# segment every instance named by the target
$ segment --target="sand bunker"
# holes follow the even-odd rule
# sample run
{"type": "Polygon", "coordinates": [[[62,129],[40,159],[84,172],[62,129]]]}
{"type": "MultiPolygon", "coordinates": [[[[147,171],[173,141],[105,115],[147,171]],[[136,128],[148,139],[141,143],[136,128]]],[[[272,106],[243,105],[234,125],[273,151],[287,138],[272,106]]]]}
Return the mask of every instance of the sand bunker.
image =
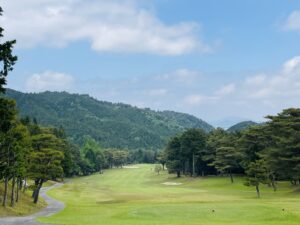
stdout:
{"type": "Polygon", "coordinates": [[[138,169],[140,167],[134,166],[123,166],[123,168],[128,169],[138,169]]]}
{"type": "Polygon", "coordinates": [[[170,186],[175,186],[182,185],[182,183],[170,182],[164,182],[166,183],[162,183],[162,184],[170,186]]]}

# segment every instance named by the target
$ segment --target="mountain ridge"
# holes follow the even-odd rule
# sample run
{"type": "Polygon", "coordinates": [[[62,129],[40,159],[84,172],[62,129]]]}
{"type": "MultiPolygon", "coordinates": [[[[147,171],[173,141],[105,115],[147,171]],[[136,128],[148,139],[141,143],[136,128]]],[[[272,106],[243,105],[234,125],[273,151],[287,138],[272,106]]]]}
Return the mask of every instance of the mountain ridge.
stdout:
{"type": "Polygon", "coordinates": [[[165,111],[155,111],[148,108],[144,109],[122,103],[114,103],[98,100],[86,94],[71,94],[67,92],[53,92],[47,91],[39,93],[25,93],[7,88],[6,96],[16,100],[21,117],[29,116],[37,119],[42,125],[59,127],[61,126],[65,129],[67,134],[75,143],[82,144],[85,135],[88,135],[101,143],[103,147],[126,148],[139,149],[137,148],[150,149],[156,149],[163,148],[169,138],[183,131],[188,128],[200,128],[208,132],[214,129],[211,125],[200,119],[192,115],[167,110],[165,111]]]}
{"type": "Polygon", "coordinates": [[[233,133],[234,132],[239,132],[244,130],[252,126],[257,125],[259,124],[253,121],[243,121],[241,122],[240,122],[234,125],[227,129],[227,132],[233,133]]]}

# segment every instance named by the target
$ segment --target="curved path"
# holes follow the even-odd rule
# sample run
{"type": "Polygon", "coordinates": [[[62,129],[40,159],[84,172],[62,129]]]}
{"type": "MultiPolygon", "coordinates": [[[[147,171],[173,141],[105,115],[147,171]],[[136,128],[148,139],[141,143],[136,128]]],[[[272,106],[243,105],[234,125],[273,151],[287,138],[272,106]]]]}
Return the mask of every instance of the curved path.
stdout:
{"type": "Polygon", "coordinates": [[[46,216],[50,216],[60,211],[64,208],[64,203],[58,201],[46,195],[46,192],[54,188],[58,188],[64,184],[58,183],[57,184],[47,187],[41,189],[40,194],[41,197],[44,198],[47,203],[48,204],[46,208],[45,208],[39,212],[29,216],[23,217],[12,217],[0,218],[0,224],[3,225],[46,225],[36,221],[36,218],[39,217],[46,216]]]}

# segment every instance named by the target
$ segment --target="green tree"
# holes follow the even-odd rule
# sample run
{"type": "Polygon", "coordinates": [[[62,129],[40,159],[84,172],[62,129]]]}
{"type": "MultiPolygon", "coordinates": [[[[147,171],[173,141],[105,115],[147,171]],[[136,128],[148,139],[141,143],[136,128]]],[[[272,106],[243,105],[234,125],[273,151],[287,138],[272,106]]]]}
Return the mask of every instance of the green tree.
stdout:
{"type": "MultiPolygon", "coordinates": [[[[13,66],[17,60],[17,56],[14,56],[12,52],[13,47],[16,42],[17,41],[14,40],[10,41],[6,41],[2,43],[0,43],[0,60],[2,67],[0,71],[0,93],[4,93],[5,92],[5,88],[4,87],[6,84],[6,78],[9,72],[13,70],[13,66]]],[[[4,36],[3,34],[4,30],[1,26],[0,29],[0,37],[2,40],[4,36]]],[[[0,16],[2,16],[3,11],[1,7],[0,8],[0,16]]]]}
{"type": "Polygon", "coordinates": [[[39,134],[32,136],[32,143],[33,151],[30,158],[29,173],[30,177],[35,180],[35,189],[33,193],[34,203],[38,203],[39,193],[41,188],[44,183],[48,180],[55,180],[63,175],[62,161],[64,157],[63,149],[64,147],[64,141],[58,138],[48,129],[43,129],[41,134],[39,134]]]}
{"type": "Polygon", "coordinates": [[[156,164],[154,170],[159,176],[160,173],[163,169],[162,165],[158,164],[156,164]]]}
{"type": "Polygon", "coordinates": [[[185,169],[186,169],[190,172],[191,176],[195,176],[196,174],[196,160],[198,164],[198,173],[199,173],[201,169],[202,174],[204,174],[204,168],[206,167],[206,163],[204,162],[203,157],[206,151],[206,144],[207,136],[205,132],[203,130],[199,129],[190,129],[185,132],[184,132],[180,138],[181,148],[181,153],[186,165],[187,165],[185,169]]]}
{"type": "Polygon", "coordinates": [[[16,113],[15,102],[11,100],[0,97],[0,175],[3,180],[4,178],[4,190],[2,206],[6,206],[7,198],[8,187],[8,183],[11,178],[10,170],[11,170],[12,159],[11,158],[12,150],[11,145],[13,144],[9,142],[9,136],[10,132],[14,126],[16,119],[17,111],[16,113]]]}
{"type": "Polygon", "coordinates": [[[167,157],[167,161],[166,165],[168,169],[169,173],[176,173],[178,178],[179,177],[180,177],[182,169],[183,169],[183,162],[181,152],[181,144],[180,137],[176,136],[172,138],[171,138],[166,147],[165,152],[167,157]]]}
{"type": "Polygon", "coordinates": [[[163,171],[165,168],[165,166],[167,162],[167,156],[165,151],[160,151],[158,154],[157,158],[158,162],[162,165],[163,171]]]}
{"type": "Polygon", "coordinates": [[[300,179],[300,150],[299,152],[300,144],[300,109],[291,108],[287,109],[275,116],[270,116],[266,117],[271,120],[266,124],[268,134],[267,136],[269,141],[268,145],[265,150],[261,152],[260,156],[265,160],[269,170],[272,175],[277,175],[281,179],[286,179],[290,180],[292,184],[296,184],[300,179]]]}
{"type": "Polygon", "coordinates": [[[232,183],[234,182],[232,172],[234,169],[239,167],[239,162],[241,159],[241,155],[237,150],[236,148],[232,147],[221,147],[217,149],[215,161],[211,164],[220,172],[229,174],[231,182],[232,183]]]}
{"type": "Polygon", "coordinates": [[[260,184],[268,184],[269,182],[268,176],[268,172],[267,168],[262,160],[257,160],[259,161],[252,162],[249,164],[246,170],[247,179],[245,183],[246,186],[254,186],[256,190],[257,196],[259,199],[260,197],[260,187],[259,189],[260,184]]]}

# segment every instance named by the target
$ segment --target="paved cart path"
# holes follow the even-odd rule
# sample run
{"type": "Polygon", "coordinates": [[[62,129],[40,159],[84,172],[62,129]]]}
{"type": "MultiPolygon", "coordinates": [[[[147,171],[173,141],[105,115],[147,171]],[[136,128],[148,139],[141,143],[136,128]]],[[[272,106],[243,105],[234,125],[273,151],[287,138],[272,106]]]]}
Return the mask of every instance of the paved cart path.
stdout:
{"type": "Polygon", "coordinates": [[[40,192],[40,196],[44,198],[48,205],[48,206],[39,212],[32,215],[27,216],[23,217],[10,217],[0,218],[0,224],[3,225],[46,225],[36,221],[37,216],[38,217],[45,216],[50,216],[57,213],[63,209],[65,204],[52,198],[47,195],[46,192],[54,188],[58,188],[64,184],[58,183],[56,184],[49,187],[42,188],[40,192]]]}

